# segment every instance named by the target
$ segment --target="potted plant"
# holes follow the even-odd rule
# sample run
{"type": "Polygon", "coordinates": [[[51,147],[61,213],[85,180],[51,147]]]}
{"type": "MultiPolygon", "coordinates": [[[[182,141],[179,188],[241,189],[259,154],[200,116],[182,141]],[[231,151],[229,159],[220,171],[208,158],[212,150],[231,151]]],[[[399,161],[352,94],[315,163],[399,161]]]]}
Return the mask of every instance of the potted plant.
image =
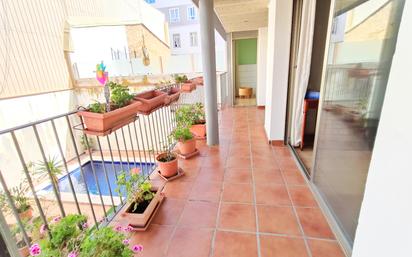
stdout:
{"type": "Polygon", "coordinates": [[[181,87],[181,91],[184,92],[190,92],[196,89],[196,85],[190,81],[188,79],[186,75],[180,75],[176,74],[174,77],[176,83],[178,83],[181,87]]]}
{"type": "Polygon", "coordinates": [[[86,141],[86,137],[83,133],[80,138],[80,143],[85,151],[83,152],[87,154],[88,154],[92,153],[95,143],[93,138],[89,137],[88,137],[86,141]]]}
{"type": "Polygon", "coordinates": [[[29,250],[30,256],[49,257],[80,257],[103,256],[112,256],[133,257],[135,253],[141,252],[144,248],[140,245],[129,246],[130,239],[129,238],[132,229],[128,227],[117,227],[114,229],[110,227],[89,228],[87,224],[87,219],[85,215],[72,214],[60,219],[55,219],[49,225],[51,237],[47,237],[31,245],[29,250]]]}
{"type": "MultiPolygon", "coordinates": [[[[20,256],[25,257],[29,256],[30,254],[29,250],[29,246],[25,243],[24,239],[23,239],[20,227],[17,224],[13,224],[15,225],[12,225],[10,231],[12,235],[15,240],[20,256]]],[[[30,228],[28,220],[22,220],[23,225],[26,231],[28,231],[30,228]]],[[[30,236],[29,239],[30,240],[31,240],[30,236]]]]}
{"type": "Polygon", "coordinates": [[[140,102],[142,102],[141,103],[138,108],[138,112],[147,115],[151,113],[154,110],[164,105],[167,94],[161,91],[157,90],[151,90],[135,95],[134,99],[140,102]]]}
{"type": "Polygon", "coordinates": [[[202,103],[195,103],[197,104],[183,106],[179,108],[176,112],[176,119],[179,126],[189,126],[191,133],[198,139],[204,139],[206,136],[206,126],[204,109],[202,103]]]}
{"type": "MultiPolygon", "coordinates": [[[[29,202],[29,200],[27,196],[26,196],[29,188],[25,182],[21,182],[19,185],[14,187],[10,188],[10,193],[12,201],[13,201],[16,208],[19,216],[21,220],[30,220],[33,216],[33,210],[29,202]]],[[[0,202],[1,210],[5,213],[9,213],[11,212],[11,208],[8,204],[5,192],[1,192],[0,195],[0,202]]]]}
{"type": "Polygon", "coordinates": [[[179,152],[182,155],[189,155],[195,152],[196,150],[196,141],[192,133],[191,133],[189,128],[185,126],[178,126],[172,133],[173,138],[178,142],[178,146],[179,152]]]}
{"type": "Polygon", "coordinates": [[[85,133],[96,135],[106,135],[119,128],[133,121],[141,103],[133,100],[133,95],[129,93],[129,88],[114,82],[109,82],[108,86],[110,89],[110,104],[109,102],[110,109],[105,103],[96,102],[89,105],[86,110],[77,112],[77,116],[81,116],[86,127],[85,133]]]}
{"type": "Polygon", "coordinates": [[[128,174],[124,172],[118,175],[116,192],[120,195],[126,195],[128,204],[123,207],[121,216],[126,218],[127,220],[133,227],[144,228],[148,226],[153,213],[161,202],[163,197],[161,194],[163,187],[157,188],[152,186],[150,182],[141,174],[132,173],[128,174]]]}
{"type": "Polygon", "coordinates": [[[58,177],[63,174],[63,166],[62,162],[58,160],[56,156],[51,157],[49,156],[46,160],[46,162],[42,161],[39,161],[35,166],[33,173],[39,180],[44,180],[50,177],[51,175],[52,182],[58,191],[59,193],[59,181],[58,177]],[[50,170],[50,174],[49,176],[49,172],[50,170]]]}
{"type": "Polygon", "coordinates": [[[166,105],[170,104],[170,103],[178,101],[178,100],[180,96],[180,89],[177,87],[172,87],[167,90],[167,96],[165,102],[166,105]]]}

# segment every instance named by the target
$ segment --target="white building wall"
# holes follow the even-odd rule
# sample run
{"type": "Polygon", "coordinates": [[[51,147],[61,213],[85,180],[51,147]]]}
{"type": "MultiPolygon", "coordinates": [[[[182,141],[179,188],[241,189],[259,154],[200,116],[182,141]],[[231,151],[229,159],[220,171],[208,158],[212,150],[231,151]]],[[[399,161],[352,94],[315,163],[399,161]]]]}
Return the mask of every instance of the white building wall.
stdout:
{"type": "Polygon", "coordinates": [[[271,0],[269,4],[268,44],[266,84],[267,85],[266,92],[265,130],[269,140],[283,140],[285,132],[286,109],[288,82],[289,60],[292,14],[292,1],[275,0],[271,0]]]}
{"type": "Polygon", "coordinates": [[[268,27],[259,28],[258,32],[257,47],[257,81],[256,100],[258,106],[264,106],[266,99],[266,78],[267,54],[268,32],[268,27]]]}
{"type": "Polygon", "coordinates": [[[412,257],[412,203],[412,169],[410,164],[412,139],[410,135],[412,130],[412,117],[407,107],[412,93],[412,87],[408,86],[412,84],[412,77],[408,75],[412,66],[412,53],[410,49],[412,38],[410,34],[412,26],[412,1],[405,1],[405,5],[395,52],[389,78],[382,112],[369,171],[353,249],[352,257],[386,257],[390,256],[397,257],[412,257]]]}

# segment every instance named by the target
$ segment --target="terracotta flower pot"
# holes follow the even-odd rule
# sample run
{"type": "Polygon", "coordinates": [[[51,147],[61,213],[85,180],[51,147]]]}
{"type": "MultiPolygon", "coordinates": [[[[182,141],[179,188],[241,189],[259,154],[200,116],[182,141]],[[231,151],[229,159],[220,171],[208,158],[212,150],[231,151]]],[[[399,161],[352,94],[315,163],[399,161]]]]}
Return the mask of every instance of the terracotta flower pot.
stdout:
{"type": "Polygon", "coordinates": [[[25,257],[29,256],[30,255],[30,251],[28,246],[26,245],[18,249],[20,256],[25,257]]]}
{"type": "Polygon", "coordinates": [[[167,99],[169,99],[169,103],[167,103],[167,104],[178,101],[178,100],[180,96],[180,89],[176,87],[174,87],[170,88],[170,89],[167,94],[168,94],[166,98],[167,99]]]}
{"type": "Polygon", "coordinates": [[[195,124],[190,127],[190,132],[195,135],[196,138],[200,139],[204,139],[206,136],[206,124],[195,124]]]}
{"type": "Polygon", "coordinates": [[[87,111],[81,111],[77,112],[78,116],[82,117],[86,127],[85,133],[95,135],[106,135],[119,128],[133,121],[137,113],[138,108],[141,104],[140,102],[134,101],[128,105],[118,109],[105,113],[95,113],[87,111]]]}
{"type": "Polygon", "coordinates": [[[178,144],[179,151],[181,155],[188,155],[196,151],[196,142],[195,138],[190,139],[185,141],[179,141],[178,144]]]}
{"type": "Polygon", "coordinates": [[[29,209],[21,213],[19,213],[19,216],[21,220],[30,220],[33,216],[33,211],[31,207],[29,209]]]}
{"type": "Polygon", "coordinates": [[[190,80],[190,81],[196,85],[203,86],[204,84],[204,82],[203,77],[197,77],[190,80]]]}
{"type": "Polygon", "coordinates": [[[134,99],[139,101],[142,103],[138,108],[138,112],[147,115],[157,108],[164,105],[167,94],[161,91],[153,90],[142,93],[138,94],[137,94],[134,99]]]}
{"type": "Polygon", "coordinates": [[[160,204],[163,197],[162,195],[162,191],[164,187],[164,185],[163,185],[159,187],[152,187],[151,191],[155,193],[154,197],[150,202],[142,213],[136,213],[132,212],[134,203],[130,204],[126,204],[122,209],[120,213],[122,218],[127,220],[129,224],[135,227],[140,228],[147,228],[149,224],[149,223],[152,219],[153,214],[158,206],[160,204]]]}
{"type": "Polygon", "coordinates": [[[175,157],[172,161],[166,162],[159,161],[160,159],[164,157],[167,153],[162,153],[157,156],[156,159],[158,163],[159,170],[162,175],[163,176],[167,178],[167,177],[171,177],[178,173],[178,161],[176,156],[173,157],[175,157]]]}
{"type": "Polygon", "coordinates": [[[181,89],[182,92],[192,92],[195,88],[196,90],[196,85],[190,82],[182,84],[181,89]]]}

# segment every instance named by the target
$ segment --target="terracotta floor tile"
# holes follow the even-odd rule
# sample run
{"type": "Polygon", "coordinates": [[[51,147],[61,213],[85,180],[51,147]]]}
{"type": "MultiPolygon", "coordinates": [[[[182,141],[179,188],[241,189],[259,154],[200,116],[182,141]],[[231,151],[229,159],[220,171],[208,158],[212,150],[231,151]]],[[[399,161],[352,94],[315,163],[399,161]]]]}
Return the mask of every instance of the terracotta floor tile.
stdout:
{"type": "Polygon", "coordinates": [[[335,238],[327,222],[319,208],[297,208],[298,217],[303,228],[305,235],[310,237],[323,238],[333,239],[335,238]]]}
{"type": "Polygon", "coordinates": [[[213,228],[216,226],[216,222],[218,207],[218,203],[211,203],[199,201],[188,201],[182,213],[180,223],[179,221],[178,226],[190,227],[191,228],[213,228]]]}
{"type": "Polygon", "coordinates": [[[256,193],[256,200],[258,204],[266,204],[271,205],[269,204],[278,205],[291,205],[291,201],[290,200],[285,186],[280,184],[260,184],[255,187],[256,193]]]}
{"type": "Polygon", "coordinates": [[[226,158],[222,157],[219,154],[218,156],[214,156],[200,157],[204,160],[202,162],[202,167],[214,168],[223,167],[225,166],[226,158]]]}
{"type": "Polygon", "coordinates": [[[258,257],[257,249],[257,245],[256,236],[252,234],[236,233],[218,231],[216,234],[215,245],[213,257],[258,257]]]}
{"type": "Polygon", "coordinates": [[[222,190],[222,182],[212,182],[197,180],[194,184],[192,191],[190,193],[189,199],[192,200],[205,201],[214,202],[218,202],[220,198],[220,194],[222,190]]]}
{"type": "Polygon", "coordinates": [[[202,167],[197,178],[198,181],[215,182],[222,182],[224,177],[224,168],[214,167],[202,167]]]}
{"type": "Polygon", "coordinates": [[[288,147],[274,147],[272,148],[275,156],[279,158],[290,158],[292,156],[290,151],[288,147]]]}
{"type": "Polygon", "coordinates": [[[194,183],[192,182],[184,182],[176,180],[177,181],[173,181],[166,183],[164,191],[165,195],[170,198],[187,199],[194,183]]]}
{"type": "Polygon", "coordinates": [[[255,214],[255,210],[253,205],[245,204],[236,204],[222,203],[220,211],[219,224],[219,228],[226,229],[230,229],[240,231],[244,231],[255,232],[256,230],[255,214]]]}
{"type": "Polygon", "coordinates": [[[170,242],[169,248],[167,252],[167,257],[208,257],[210,253],[210,248],[213,234],[213,230],[203,229],[181,228],[177,228],[170,242]]]}
{"type": "Polygon", "coordinates": [[[295,206],[302,207],[316,207],[318,206],[316,201],[313,196],[312,192],[310,190],[307,186],[289,186],[288,188],[291,198],[292,202],[295,206]]]}
{"type": "Polygon", "coordinates": [[[282,169],[286,170],[287,169],[295,169],[297,166],[297,164],[293,157],[287,157],[285,158],[278,158],[278,163],[281,168],[282,169]]]}
{"type": "Polygon", "coordinates": [[[252,181],[252,174],[250,168],[227,168],[224,180],[225,182],[236,183],[251,183],[252,181]]]}
{"type": "Polygon", "coordinates": [[[259,225],[259,231],[262,232],[273,233],[278,234],[297,235],[301,235],[296,217],[291,207],[282,207],[263,205],[257,205],[259,225]]]}
{"type": "Polygon", "coordinates": [[[179,181],[190,182],[191,182],[195,181],[199,173],[200,168],[194,168],[196,169],[191,168],[193,169],[185,169],[184,172],[185,173],[184,176],[179,179],[179,181]]]}
{"type": "Polygon", "coordinates": [[[185,205],[185,201],[183,200],[175,199],[166,197],[163,202],[153,221],[153,224],[166,225],[175,225],[180,217],[181,214],[185,205]]]}
{"type": "Polygon", "coordinates": [[[316,240],[308,240],[309,247],[312,254],[312,257],[341,257],[345,257],[344,253],[339,245],[336,241],[316,240]]]}
{"type": "Polygon", "coordinates": [[[226,162],[226,167],[229,168],[250,168],[251,166],[251,160],[249,156],[243,156],[241,157],[229,157],[226,162]]]}
{"type": "Polygon", "coordinates": [[[303,239],[293,238],[282,237],[270,236],[260,236],[261,254],[262,257],[306,257],[308,256],[305,245],[303,239]]]}
{"type": "Polygon", "coordinates": [[[286,184],[291,185],[306,185],[306,182],[302,175],[298,172],[293,170],[288,170],[290,171],[282,171],[283,176],[286,183],[286,184]]]}
{"type": "Polygon", "coordinates": [[[268,171],[260,170],[256,172],[257,171],[253,170],[254,171],[253,175],[255,184],[284,184],[283,178],[281,172],[279,171],[268,171]]]}
{"type": "Polygon", "coordinates": [[[138,244],[143,245],[144,249],[139,257],[163,257],[165,254],[173,231],[173,227],[169,226],[150,225],[147,231],[143,232],[135,232],[131,238],[130,245],[138,244]]]}
{"type": "Polygon", "coordinates": [[[222,200],[224,202],[233,202],[248,203],[252,203],[253,201],[253,189],[251,184],[246,184],[228,183],[224,183],[224,186],[222,200]]]}

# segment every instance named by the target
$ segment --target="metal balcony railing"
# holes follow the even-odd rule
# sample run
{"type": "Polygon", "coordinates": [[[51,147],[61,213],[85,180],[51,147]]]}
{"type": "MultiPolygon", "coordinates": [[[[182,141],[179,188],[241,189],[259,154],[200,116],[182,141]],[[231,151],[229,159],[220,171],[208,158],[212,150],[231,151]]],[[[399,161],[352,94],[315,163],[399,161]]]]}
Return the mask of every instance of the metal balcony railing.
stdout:
{"type": "MultiPolygon", "coordinates": [[[[0,159],[0,181],[4,198],[7,204],[9,212],[2,212],[0,216],[10,224],[15,223],[20,230],[21,237],[28,246],[32,243],[30,233],[25,226],[25,221],[19,212],[13,189],[23,180],[28,189],[24,193],[32,207],[34,215],[40,218],[42,223],[47,227],[51,218],[75,213],[88,215],[92,223],[96,228],[107,225],[123,206],[125,199],[115,191],[115,181],[120,171],[132,171],[137,168],[148,178],[156,168],[155,156],[166,148],[175,143],[169,140],[170,133],[176,127],[175,112],[184,99],[190,103],[190,97],[184,96],[179,101],[160,108],[148,115],[137,115],[134,121],[128,124],[106,136],[91,136],[83,132],[84,124],[75,111],[40,120],[9,129],[0,131],[0,140],[3,144],[9,144],[7,149],[12,157],[0,159]],[[39,164],[43,169],[42,176],[37,176],[39,164]],[[17,170],[22,170],[21,174],[17,170]]],[[[164,90],[171,86],[158,89],[164,90]]]]}

